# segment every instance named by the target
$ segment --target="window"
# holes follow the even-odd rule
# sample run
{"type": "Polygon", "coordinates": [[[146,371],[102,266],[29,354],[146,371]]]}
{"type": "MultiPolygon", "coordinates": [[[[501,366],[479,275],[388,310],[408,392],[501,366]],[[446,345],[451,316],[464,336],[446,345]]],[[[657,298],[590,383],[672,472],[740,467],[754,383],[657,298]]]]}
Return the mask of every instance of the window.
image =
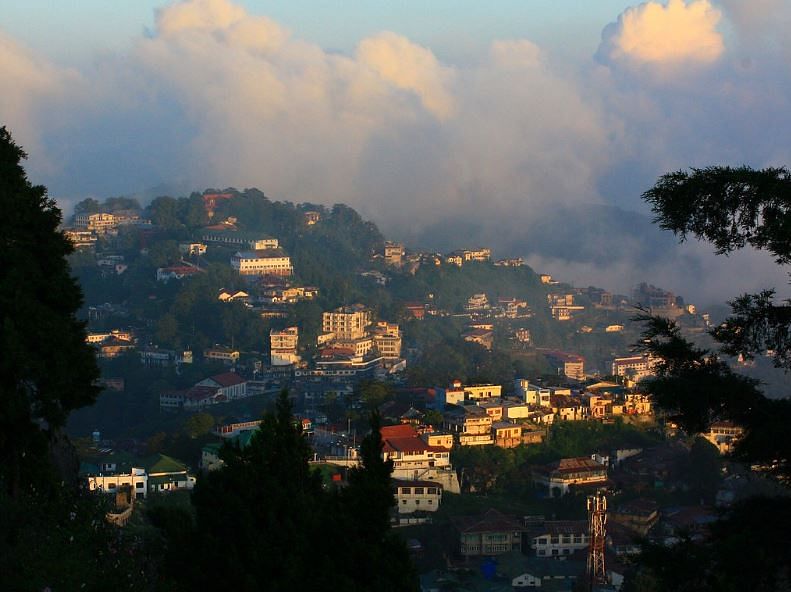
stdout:
{"type": "Polygon", "coordinates": [[[137,482],[135,486],[136,486],[137,489],[142,489],[144,488],[144,484],[141,480],[141,482],[137,482]]]}
{"type": "Polygon", "coordinates": [[[428,494],[432,495],[436,495],[437,493],[437,488],[431,487],[430,486],[427,490],[428,494]]]}
{"type": "Polygon", "coordinates": [[[414,491],[415,494],[418,495],[423,495],[424,493],[424,488],[422,487],[416,487],[414,491]]]}
{"type": "Polygon", "coordinates": [[[405,499],[403,500],[402,501],[402,505],[406,505],[407,504],[407,500],[405,499]]]}
{"type": "Polygon", "coordinates": [[[419,505],[420,504],[420,500],[418,499],[416,500],[415,501],[415,505],[419,505]]]}
{"type": "Polygon", "coordinates": [[[403,487],[402,490],[402,494],[408,495],[411,494],[411,488],[409,487],[403,487]]]}
{"type": "Polygon", "coordinates": [[[108,483],[107,486],[108,489],[115,489],[116,487],[116,483],[108,483]]]}
{"type": "Polygon", "coordinates": [[[429,499],[428,502],[429,505],[433,505],[433,500],[429,499]]]}

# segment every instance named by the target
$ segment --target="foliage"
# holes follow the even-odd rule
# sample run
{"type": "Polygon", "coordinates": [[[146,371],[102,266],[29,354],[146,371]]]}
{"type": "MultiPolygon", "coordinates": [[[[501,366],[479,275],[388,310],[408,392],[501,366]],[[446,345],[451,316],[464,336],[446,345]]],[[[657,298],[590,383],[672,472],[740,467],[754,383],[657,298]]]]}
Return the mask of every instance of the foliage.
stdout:
{"type": "MultiPolygon", "coordinates": [[[[779,264],[791,264],[791,173],[784,168],[751,169],[747,167],[710,167],[705,169],[691,169],[691,173],[680,171],[663,175],[653,188],[644,193],[643,198],[650,203],[660,226],[673,232],[684,240],[688,234],[713,243],[721,255],[749,246],[770,252],[779,264]]],[[[724,347],[723,352],[733,355],[741,354],[748,358],[770,349],[775,351],[774,364],[779,367],[791,370],[791,300],[778,304],[773,301],[774,291],[768,290],[754,295],[743,295],[731,302],[733,314],[722,326],[714,330],[713,335],[724,347]]]]}
{"type": "Polygon", "coordinates": [[[215,422],[214,417],[207,413],[196,413],[188,418],[185,423],[184,428],[186,434],[193,439],[206,434],[209,433],[214,426],[215,422]]]}
{"type": "Polygon", "coordinates": [[[6,128],[0,128],[0,205],[4,213],[0,221],[0,381],[0,479],[4,488],[15,496],[25,484],[37,481],[32,473],[48,465],[47,450],[50,436],[64,425],[71,410],[93,403],[99,391],[93,384],[99,375],[92,348],[85,343],[84,323],[77,320],[75,313],[80,308],[82,299],[80,288],[72,277],[65,257],[74,249],[58,228],[62,215],[43,186],[32,186],[20,164],[25,154],[13,141],[6,128]],[[43,355],[51,347],[50,355],[43,355]]]}
{"type": "Polygon", "coordinates": [[[310,468],[311,451],[298,422],[294,421],[285,391],[278,400],[275,411],[266,414],[260,427],[246,448],[227,446],[220,453],[226,465],[199,480],[192,499],[195,512],[194,526],[185,529],[191,522],[187,513],[174,510],[159,510],[153,518],[169,542],[169,585],[178,589],[195,587],[230,586],[242,590],[272,590],[305,589],[308,584],[315,589],[367,589],[373,585],[382,590],[416,590],[416,582],[404,544],[389,531],[389,510],[393,500],[390,484],[391,466],[382,460],[378,418],[371,419],[374,430],[361,444],[363,467],[350,472],[348,487],[341,493],[323,488],[321,473],[310,468]],[[343,537],[342,544],[332,544],[332,537],[343,537]]]}
{"type": "Polygon", "coordinates": [[[764,498],[756,497],[736,505],[722,519],[711,526],[710,537],[701,544],[688,538],[670,547],[658,544],[646,545],[641,555],[637,574],[625,583],[624,592],[676,590],[680,592],[705,591],[732,592],[748,589],[758,592],[770,592],[789,589],[791,582],[791,548],[787,543],[787,534],[784,525],[791,524],[791,498],[764,498]]]}

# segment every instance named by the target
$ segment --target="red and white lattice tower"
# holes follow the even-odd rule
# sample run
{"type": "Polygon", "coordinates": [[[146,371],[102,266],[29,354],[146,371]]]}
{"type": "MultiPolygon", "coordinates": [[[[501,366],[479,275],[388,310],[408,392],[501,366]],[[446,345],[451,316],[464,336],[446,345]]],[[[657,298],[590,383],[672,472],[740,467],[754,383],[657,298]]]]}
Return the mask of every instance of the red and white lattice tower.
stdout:
{"type": "Polygon", "coordinates": [[[606,525],[606,514],[607,504],[605,495],[600,491],[595,494],[587,497],[587,504],[589,523],[589,549],[587,565],[589,582],[591,590],[596,585],[607,583],[607,579],[605,563],[606,525]]]}

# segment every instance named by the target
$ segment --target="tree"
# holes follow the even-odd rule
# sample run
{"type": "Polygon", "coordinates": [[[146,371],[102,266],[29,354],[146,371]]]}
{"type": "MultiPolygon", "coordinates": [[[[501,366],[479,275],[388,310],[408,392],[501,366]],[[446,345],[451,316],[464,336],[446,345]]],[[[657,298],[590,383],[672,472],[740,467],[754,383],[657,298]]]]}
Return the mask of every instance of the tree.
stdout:
{"type": "MultiPolygon", "coordinates": [[[[735,457],[762,469],[785,484],[791,471],[791,440],[786,433],[791,417],[791,401],[765,398],[756,381],[735,373],[715,352],[700,348],[684,338],[675,322],[642,312],[637,318],[647,324],[638,348],[659,359],[655,378],[644,383],[648,391],[654,395],[659,406],[673,413],[685,431],[694,434],[704,431],[715,420],[731,420],[745,428],[745,436],[736,444],[735,457]]],[[[643,196],[651,205],[661,227],[675,232],[683,241],[688,234],[712,242],[721,255],[748,246],[769,251],[781,265],[791,262],[791,176],[786,169],[753,170],[748,168],[710,167],[666,174],[643,196]]],[[[688,539],[670,547],[647,545],[640,559],[640,569],[630,589],[683,590],[739,590],[746,586],[759,591],[789,589],[791,557],[788,545],[781,540],[783,529],[775,526],[788,523],[791,516],[791,497],[755,498],[738,504],[711,526],[711,537],[701,544],[688,539]]],[[[791,370],[789,350],[790,302],[775,304],[772,290],[755,295],[743,295],[731,303],[733,315],[711,333],[727,353],[750,357],[769,348],[776,350],[775,365],[791,370]]],[[[699,492],[710,495],[716,484],[718,461],[712,449],[699,440],[692,446],[690,471],[696,475],[689,481],[699,492]]]]}
{"type": "MultiPolygon", "coordinates": [[[[720,254],[727,254],[748,245],[771,253],[779,265],[791,264],[791,174],[786,168],[771,168],[756,170],[746,167],[709,167],[666,174],[642,196],[650,204],[660,227],[673,232],[683,241],[689,235],[711,242],[720,254]]],[[[754,295],[742,295],[731,303],[734,315],[712,333],[723,346],[723,351],[730,355],[743,355],[748,359],[769,349],[775,351],[774,362],[776,366],[791,370],[791,300],[775,304],[773,289],[754,295]]]]}
{"type": "Polygon", "coordinates": [[[92,214],[100,212],[100,206],[99,202],[95,199],[91,198],[87,198],[82,200],[75,205],[74,210],[75,215],[88,214],[92,214]]]}
{"type": "Polygon", "coordinates": [[[0,206],[5,213],[0,221],[0,382],[0,482],[12,495],[16,495],[24,484],[36,481],[33,473],[50,464],[47,459],[49,444],[72,410],[93,403],[100,390],[94,384],[99,375],[93,348],[85,343],[85,324],[74,316],[83,302],[80,288],[72,277],[65,258],[74,248],[58,229],[61,219],[60,211],[43,186],[35,186],[30,183],[20,163],[27,156],[13,141],[6,128],[0,128],[0,206]]]}
{"type": "MultiPolygon", "coordinates": [[[[791,420],[791,401],[767,399],[760,390],[757,382],[736,373],[713,352],[695,346],[681,335],[680,329],[674,322],[644,313],[637,318],[648,324],[638,348],[658,358],[657,378],[647,385],[662,407],[680,412],[681,426],[691,433],[702,432],[714,420],[733,420],[746,428],[746,435],[736,448],[736,455],[746,461],[767,465],[775,474],[788,474],[791,470],[791,440],[784,435],[784,428],[791,420]]],[[[769,251],[780,265],[791,262],[791,175],[785,168],[771,168],[757,171],[749,168],[710,167],[670,173],[661,177],[655,186],[644,193],[643,198],[651,204],[657,223],[685,240],[688,234],[712,242],[722,255],[749,245],[769,251]]],[[[775,349],[775,365],[790,370],[791,303],[774,304],[772,290],[755,295],[743,295],[732,303],[733,315],[711,333],[714,339],[723,345],[723,352],[750,357],[769,348],[775,349]]]]}

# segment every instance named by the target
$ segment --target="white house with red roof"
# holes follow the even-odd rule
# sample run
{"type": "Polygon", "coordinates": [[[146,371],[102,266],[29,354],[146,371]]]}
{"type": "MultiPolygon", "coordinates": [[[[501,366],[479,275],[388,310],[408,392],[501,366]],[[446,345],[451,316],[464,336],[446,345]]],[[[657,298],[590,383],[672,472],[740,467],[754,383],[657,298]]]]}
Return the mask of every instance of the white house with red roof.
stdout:
{"type": "Polygon", "coordinates": [[[197,383],[189,389],[177,391],[166,391],[160,394],[160,408],[164,410],[177,411],[182,409],[193,410],[199,410],[211,405],[219,404],[247,397],[247,380],[232,372],[228,372],[209,377],[197,383]]]}
{"type": "Polygon", "coordinates": [[[457,493],[460,491],[457,476],[450,463],[450,451],[445,447],[428,445],[420,436],[413,426],[408,424],[401,424],[392,426],[385,426],[380,429],[383,442],[382,454],[385,461],[389,460],[393,462],[393,479],[402,480],[413,480],[434,481],[440,483],[446,491],[457,493]]]}
{"type": "Polygon", "coordinates": [[[194,386],[204,386],[217,388],[227,401],[231,401],[247,397],[247,380],[235,373],[231,372],[221,373],[223,374],[214,375],[199,382],[194,386]]]}

